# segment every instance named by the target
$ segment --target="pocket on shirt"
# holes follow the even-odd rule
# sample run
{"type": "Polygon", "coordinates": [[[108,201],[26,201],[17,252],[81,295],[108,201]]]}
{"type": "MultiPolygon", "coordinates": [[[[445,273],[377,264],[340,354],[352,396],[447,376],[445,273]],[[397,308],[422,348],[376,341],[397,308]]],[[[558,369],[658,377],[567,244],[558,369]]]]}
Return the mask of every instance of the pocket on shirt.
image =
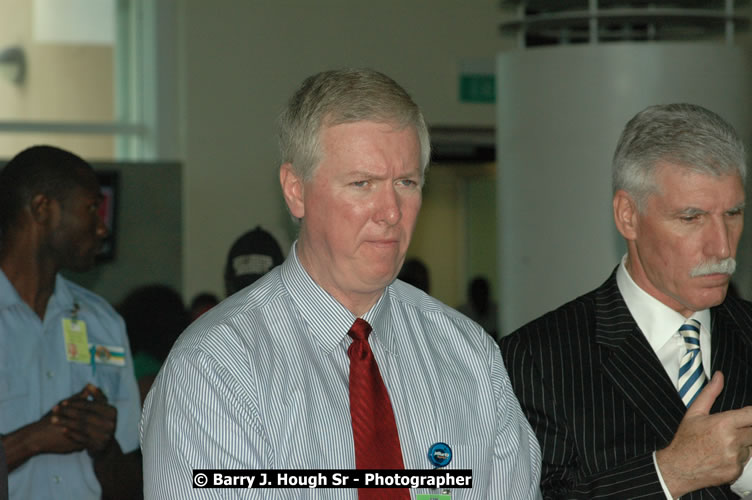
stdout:
{"type": "Polygon", "coordinates": [[[118,401],[122,399],[120,384],[121,375],[120,371],[128,368],[103,365],[97,365],[94,371],[90,365],[78,364],[74,364],[71,375],[74,393],[80,391],[87,383],[91,383],[99,388],[105,395],[109,402],[118,401]]]}
{"type": "Polygon", "coordinates": [[[118,367],[105,366],[97,368],[97,375],[96,379],[100,388],[110,402],[123,400],[121,388],[121,371],[128,368],[124,367],[118,367]]]}

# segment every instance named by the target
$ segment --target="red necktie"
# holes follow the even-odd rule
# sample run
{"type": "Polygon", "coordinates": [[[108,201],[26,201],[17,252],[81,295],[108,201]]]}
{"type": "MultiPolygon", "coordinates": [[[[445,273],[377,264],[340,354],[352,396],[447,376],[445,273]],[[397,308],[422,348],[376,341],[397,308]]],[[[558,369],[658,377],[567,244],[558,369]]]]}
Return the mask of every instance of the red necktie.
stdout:
{"type": "MultiPolygon", "coordinates": [[[[356,469],[404,469],[403,461],[395,419],[387,390],[384,384],[371,348],[368,342],[368,337],[372,329],[366,321],[357,318],[348,333],[354,339],[348,350],[350,361],[349,385],[351,414],[356,462],[356,469]]],[[[406,488],[375,489],[360,488],[359,493],[359,500],[394,499],[410,499],[406,488]]]]}

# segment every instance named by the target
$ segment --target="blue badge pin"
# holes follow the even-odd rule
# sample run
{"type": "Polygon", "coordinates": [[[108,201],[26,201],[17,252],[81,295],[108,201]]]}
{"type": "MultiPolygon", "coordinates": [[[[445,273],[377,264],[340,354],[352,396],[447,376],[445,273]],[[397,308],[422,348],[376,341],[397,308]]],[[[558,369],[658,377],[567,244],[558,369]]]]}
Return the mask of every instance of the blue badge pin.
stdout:
{"type": "Polygon", "coordinates": [[[442,467],[446,466],[451,462],[452,456],[452,449],[445,443],[439,442],[434,444],[429,448],[428,457],[430,463],[436,467],[442,467]]]}

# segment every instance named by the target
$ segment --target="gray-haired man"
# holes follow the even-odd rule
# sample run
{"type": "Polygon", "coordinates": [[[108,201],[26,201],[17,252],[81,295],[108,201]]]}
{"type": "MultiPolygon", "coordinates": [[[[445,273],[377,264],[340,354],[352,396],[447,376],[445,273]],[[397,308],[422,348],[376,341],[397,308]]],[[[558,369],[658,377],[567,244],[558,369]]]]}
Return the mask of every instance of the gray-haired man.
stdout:
{"type": "MultiPolygon", "coordinates": [[[[613,214],[617,228],[626,240],[628,252],[607,281],[597,289],[528,324],[502,340],[501,347],[515,391],[541,443],[543,455],[542,488],[545,498],[735,498],[728,485],[738,479],[749,457],[752,440],[752,304],[726,294],[743,225],[745,150],[735,130],[716,114],[693,104],[651,106],[631,119],[622,134],[613,160],[613,214]]],[[[745,478],[733,487],[743,493],[745,478]]]]}
{"type": "MultiPolygon", "coordinates": [[[[195,494],[190,473],[193,468],[310,469],[433,469],[440,465],[452,469],[473,469],[473,488],[452,490],[452,499],[522,499],[539,497],[539,447],[513,393],[496,343],[475,323],[417,289],[395,279],[403,263],[421,203],[421,189],[430,151],[428,133],[420,110],[404,90],[387,76],[369,69],[322,72],[307,79],[291,99],[281,121],[281,188],[290,213],[300,221],[300,235],[284,263],[195,322],[176,344],[146,402],[142,430],[147,498],[183,498],[195,494]]],[[[372,491],[287,489],[274,492],[275,498],[325,497],[334,499],[373,498],[372,491]]],[[[437,493],[426,488],[382,491],[383,498],[405,498],[409,495],[437,493]]],[[[228,491],[227,497],[270,498],[268,490],[228,491]]]]}

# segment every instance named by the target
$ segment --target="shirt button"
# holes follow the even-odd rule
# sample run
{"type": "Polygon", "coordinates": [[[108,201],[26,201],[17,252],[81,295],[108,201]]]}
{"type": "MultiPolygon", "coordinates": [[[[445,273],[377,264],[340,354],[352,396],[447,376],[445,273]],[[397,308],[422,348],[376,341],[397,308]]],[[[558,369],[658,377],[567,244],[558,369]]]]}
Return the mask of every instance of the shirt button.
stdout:
{"type": "Polygon", "coordinates": [[[61,481],[61,477],[58,475],[54,475],[53,477],[53,481],[57,484],[59,484],[61,481]]]}
{"type": "Polygon", "coordinates": [[[55,375],[53,371],[48,371],[46,372],[46,376],[48,379],[52,379],[54,376],[55,375]]]}

